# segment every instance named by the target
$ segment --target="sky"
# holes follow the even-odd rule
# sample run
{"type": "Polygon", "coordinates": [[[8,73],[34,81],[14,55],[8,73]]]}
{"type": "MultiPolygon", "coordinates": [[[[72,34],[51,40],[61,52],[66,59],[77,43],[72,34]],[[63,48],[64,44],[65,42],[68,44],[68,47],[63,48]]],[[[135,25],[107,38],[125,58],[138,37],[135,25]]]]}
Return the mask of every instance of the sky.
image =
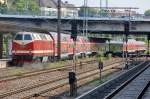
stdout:
{"type": "MultiPolygon", "coordinates": [[[[135,11],[138,11],[140,13],[144,13],[145,10],[150,9],[150,0],[108,0],[108,6],[111,7],[138,7],[139,9],[135,11]]],[[[79,6],[83,5],[84,0],[61,0],[64,1],[69,1],[67,2],[77,5],[75,6],[79,6]]],[[[88,6],[95,6],[99,7],[100,5],[100,0],[88,0],[88,6]]],[[[105,0],[102,0],[103,4],[104,7],[105,5],[105,0]]]]}

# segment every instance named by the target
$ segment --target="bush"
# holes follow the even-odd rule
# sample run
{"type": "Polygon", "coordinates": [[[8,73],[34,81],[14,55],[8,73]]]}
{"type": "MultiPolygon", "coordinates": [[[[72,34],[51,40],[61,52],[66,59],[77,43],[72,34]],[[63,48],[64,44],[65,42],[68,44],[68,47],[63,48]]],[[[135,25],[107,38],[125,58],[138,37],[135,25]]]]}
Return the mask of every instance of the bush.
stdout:
{"type": "Polygon", "coordinates": [[[150,53],[150,51],[145,50],[147,51],[144,52],[144,54],[148,54],[149,51],[149,55],[150,53]]]}
{"type": "Polygon", "coordinates": [[[112,54],[110,52],[107,56],[107,57],[109,60],[112,59],[112,54]]]}
{"type": "Polygon", "coordinates": [[[97,59],[100,63],[101,62],[104,60],[104,54],[100,52],[97,54],[97,59]]]}

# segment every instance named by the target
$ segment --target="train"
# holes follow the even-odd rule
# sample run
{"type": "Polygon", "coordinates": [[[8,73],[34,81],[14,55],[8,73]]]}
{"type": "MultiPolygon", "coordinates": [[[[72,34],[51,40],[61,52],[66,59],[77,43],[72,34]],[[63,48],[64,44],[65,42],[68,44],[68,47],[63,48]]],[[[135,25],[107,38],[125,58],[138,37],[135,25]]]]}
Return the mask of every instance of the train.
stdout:
{"type": "MultiPolygon", "coordinates": [[[[111,41],[106,43],[109,44],[109,53],[110,53],[115,56],[122,56],[124,52],[125,54],[127,50],[128,54],[132,55],[133,54],[139,54],[139,55],[144,53],[146,50],[146,43],[142,41],[137,41],[134,39],[129,39],[126,45],[126,42],[120,41],[111,41]]],[[[106,53],[108,53],[107,51],[106,53]]]]}
{"type": "MultiPolygon", "coordinates": [[[[57,47],[58,49],[57,40],[57,33],[55,32],[49,32],[49,34],[45,33],[26,32],[18,32],[13,39],[12,44],[12,61],[16,63],[23,62],[31,62],[35,61],[42,62],[51,61],[55,59],[58,55],[57,54],[57,47]]],[[[99,53],[100,51],[106,54],[106,55],[110,53],[115,54],[121,54],[126,51],[126,44],[122,42],[117,42],[111,41],[108,43],[104,43],[93,40],[86,37],[80,36],[78,36],[76,42],[75,55],[82,57],[84,57],[88,55],[93,55],[99,53]]],[[[61,58],[67,58],[72,59],[74,54],[74,43],[69,34],[67,34],[61,33],[61,58]]],[[[146,49],[145,43],[141,41],[131,40],[129,40],[127,44],[128,48],[127,51],[133,53],[138,51],[140,52],[144,52],[146,49]]]]}
{"type": "MultiPolygon", "coordinates": [[[[12,44],[12,60],[16,62],[22,62],[39,61],[44,62],[46,61],[56,59],[54,58],[58,56],[57,53],[57,47],[58,49],[57,40],[57,33],[53,32],[51,32],[48,34],[42,33],[24,32],[18,32],[14,38],[12,44]]],[[[91,43],[87,38],[82,36],[78,36],[76,43],[76,55],[83,57],[90,54],[95,53],[97,52],[97,48],[100,49],[102,44],[100,43],[96,43],[91,41],[91,43]],[[95,47],[98,46],[100,47],[95,47]]],[[[70,35],[61,33],[61,58],[72,58],[74,54],[73,49],[74,43],[72,39],[71,40],[70,35]]]]}

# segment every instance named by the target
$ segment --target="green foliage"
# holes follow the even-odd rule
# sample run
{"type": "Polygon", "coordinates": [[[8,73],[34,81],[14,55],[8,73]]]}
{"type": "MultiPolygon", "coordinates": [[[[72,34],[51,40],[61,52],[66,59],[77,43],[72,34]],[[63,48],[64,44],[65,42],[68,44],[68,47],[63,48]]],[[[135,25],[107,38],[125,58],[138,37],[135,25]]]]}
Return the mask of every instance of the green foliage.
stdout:
{"type": "Polygon", "coordinates": [[[7,5],[5,4],[0,4],[0,13],[3,14],[7,11],[7,5]]]}
{"type": "Polygon", "coordinates": [[[32,12],[38,12],[39,11],[39,7],[35,1],[36,0],[29,0],[29,6],[28,10],[32,12]]]}
{"type": "Polygon", "coordinates": [[[150,49],[149,51],[147,50],[143,53],[146,54],[150,53],[150,49]]]}
{"type": "Polygon", "coordinates": [[[39,7],[35,0],[15,0],[13,4],[12,3],[12,7],[15,7],[15,10],[19,12],[24,12],[27,11],[25,12],[37,13],[39,11],[39,7]]]}
{"type": "Polygon", "coordinates": [[[109,60],[112,59],[112,54],[110,52],[107,57],[109,60]]]}
{"type": "Polygon", "coordinates": [[[23,70],[18,68],[19,69],[13,69],[10,74],[12,75],[21,76],[23,75],[24,71],[23,70]]]}
{"type": "Polygon", "coordinates": [[[100,16],[106,17],[107,15],[108,17],[108,13],[107,10],[101,9],[99,12],[100,16]]]}
{"type": "Polygon", "coordinates": [[[150,16],[150,9],[149,9],[145,11],[144,15],[146,16],[150,16]]]}
{"type": "MultiPolygon", "coordinates": [[[[96,16],[98,14],[99,10],[100,9],[94,8],[86,8],[87,13],[86,16],[93,17],[91,16],[96,16]]],[[[85,7],[84,6],[80,8],[79,12],[79,16],[84,16],[85,11],[85,7]]]]}
{"type": "Polygon", "coordinates": [[[102,62],[104,59],[104,54],[101,52],[100,51],[97,55],[97,61],[102,62]]]}
{"type": "Polygon", "coordinates": [[[23,12],[25,7],[25,2],[24,1],[26,0],[16,0],[15,2],[16,10],[20,12],[23,12]]]}

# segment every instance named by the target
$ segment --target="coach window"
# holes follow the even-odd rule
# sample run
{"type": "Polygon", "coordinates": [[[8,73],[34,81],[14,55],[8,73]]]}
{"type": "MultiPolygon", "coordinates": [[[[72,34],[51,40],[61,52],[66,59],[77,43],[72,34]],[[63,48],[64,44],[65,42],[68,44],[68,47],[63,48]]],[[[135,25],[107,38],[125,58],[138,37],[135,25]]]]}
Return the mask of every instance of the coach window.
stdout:
{"type": "Polygon", "coordinates": [[[17,34],[17,37],[16,35],[15,40],[23,40],[23,35],[21,34],[17,34]]]}
{"type": "Polygon", "coordinates": [[[66,43],[67,39],[66,37],[65,37],[63,37],[63,41],[65,41],[66,43]]]}
{"type": "Polygon", "coordinates": [[[24,36],[24,40],[32,40],[31,35],[29,34],[25,34],[24,36]]]}
{"type": "Polygon", "coordinates": [[[78,37],[77,39],[78,43],[80,40],[78,37]]]}

